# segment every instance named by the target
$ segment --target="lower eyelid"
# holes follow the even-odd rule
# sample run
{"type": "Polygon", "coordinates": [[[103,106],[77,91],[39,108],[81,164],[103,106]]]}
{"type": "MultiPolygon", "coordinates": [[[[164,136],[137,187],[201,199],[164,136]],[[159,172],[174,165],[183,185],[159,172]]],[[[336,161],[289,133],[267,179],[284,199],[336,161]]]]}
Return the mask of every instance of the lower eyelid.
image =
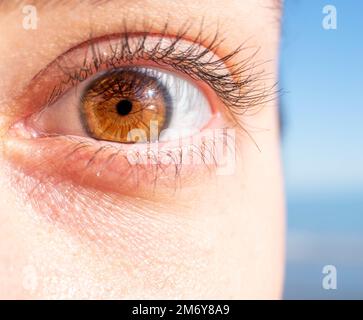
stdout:
{"type": "Polygon", "coordinates": [[[203,153],[209,152],[196,146],[190,146],[190,151],[193,156],[193,160],[186,164],[181,160],[186,154],[188,145],[184,147],[182,152],[180,148],[161,148],[165,152],[158,152],[154,150],[141,154],[141,150],[145,150],[145,145],[141,146],[140,153],[134,151],[130,152],[115,147],[107,143],[101,143],[84,139],[77,142],[68,136],[29,139],[19,138],[8,138],[5,142],[5,158],[26,176],[32,176],[40,182],[52,181],[55,185],[64,181],[69,181],[74,184],[103,191],[132,196],[144,197],[148,198],[153,195],[167,198],[178,189],[205,183],[206,176],[212,174],[218,165],[215,157],[203,153]]]}

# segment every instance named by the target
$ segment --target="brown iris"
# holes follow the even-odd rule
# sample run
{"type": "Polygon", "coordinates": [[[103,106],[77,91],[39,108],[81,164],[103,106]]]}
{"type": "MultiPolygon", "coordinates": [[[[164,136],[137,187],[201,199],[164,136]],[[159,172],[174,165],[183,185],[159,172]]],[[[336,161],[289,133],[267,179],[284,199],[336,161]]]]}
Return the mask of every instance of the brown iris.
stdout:
{"type": "Polygon", "coordinates": [[[106,73],[99,77],[89,84],[82,98],[81,109],[81,113],[84,125],[88,133],[96,139],[113,141],[124,143],[145,142],[157,137],[158,133],[165,127],[168,119],[168,112],[170,104],[170,98],[165,87],[160,82],[158,79],[145,69],[138,69],[127,68],[123,69],[117,69],[106,73]]]}

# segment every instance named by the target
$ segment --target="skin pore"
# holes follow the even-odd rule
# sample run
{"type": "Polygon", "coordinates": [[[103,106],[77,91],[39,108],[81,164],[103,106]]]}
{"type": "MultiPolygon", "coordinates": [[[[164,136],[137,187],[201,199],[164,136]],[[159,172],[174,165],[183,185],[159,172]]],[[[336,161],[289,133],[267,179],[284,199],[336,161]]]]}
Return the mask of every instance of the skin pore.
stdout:
{"type": "MultiPolygon", "coordinates": [[[[184,1],[139,0],[69,1],[34,1],[39,20],[36,30],[25,30],[23,24],[22,2],[0,1],[0,74],[0,284],[0,298],[34,299],[87,298],[100,299],[159,298],[221,298],[226,299],[281,298],[284,258],[284,207],[281,169],[277,95],[273,92],[277,81],[280,12],[277,2],[272,0],[184,1]],[[24,128],[13,126],[40,109],[40,102],[58,79],[51,66],[57,58],[84,43],[112,35],[149,33],[156,37],[167,34],[170,38],[179,36],[184,29],[183,40],[207,47],[215,34],[224,41],[210,50],[218,57],[228,55],[242,45],[243,49],[236,52],[225,65],[232,70],[236,64],[246,61],[244,72],[238,76],[258,75],[258,80],[251,82],[259,88],[251,92],[264,97],[249,111],[247,98],[242,112],[228,112],[228,101],[220,98],[204,80],[198,79],[201,88],[205,88],[210,102],[217,107],[226,122],[214,124],[217,128],[226,127],[235,128],[235,168],[231,174],[218,174],[213,166],[198,165],[182,168],[180,175],[174,174],[175,166],[165,167],[162,176],[155,184],[149,175],[149,168],[139,167],[137,184],[128,179],[127,167],[123,161],[113,161],[108,169],[97,175],[97,164],[113,154],[106,150],[93,157],[96,142],[87,139],[87,147],[74,152],[75,142],[62,136],[45,139],[32,138],[24,128]],[[88,163],[89,171],[84,171],[84,162],[88,163]]],[[[187,79],[187,75],[169,66],[167,70],[187,79]]],[[[56,103],[66,108],[62,95],[56,103]]],[[[58,117],[60,123],[68,121],[58,117]]]]}

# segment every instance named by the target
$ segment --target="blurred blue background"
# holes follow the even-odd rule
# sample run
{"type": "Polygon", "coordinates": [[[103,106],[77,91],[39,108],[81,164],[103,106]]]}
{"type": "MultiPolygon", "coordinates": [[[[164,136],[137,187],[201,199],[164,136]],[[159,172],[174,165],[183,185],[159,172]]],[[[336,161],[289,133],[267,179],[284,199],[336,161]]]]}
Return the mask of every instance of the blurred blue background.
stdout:
{"type": "Polygon", "coordinates": [[[283,21],[281,56],[281,85],[285,93],[282,98],[283,126],[283,151],[286,180],[288,215],[287,256],[285,291],[285,299],[363,299],[363,0],[285,0],[285,11],[283,21]],[[324,290],[322,286],[323,275],[322,270],[325,265],[334,265],[337,270],[337,290],[324,290]],[[337,12],[337,30],[326,30],[321,26],[324,17],[323,8],[327,5],[335,5],[337,12]]]}

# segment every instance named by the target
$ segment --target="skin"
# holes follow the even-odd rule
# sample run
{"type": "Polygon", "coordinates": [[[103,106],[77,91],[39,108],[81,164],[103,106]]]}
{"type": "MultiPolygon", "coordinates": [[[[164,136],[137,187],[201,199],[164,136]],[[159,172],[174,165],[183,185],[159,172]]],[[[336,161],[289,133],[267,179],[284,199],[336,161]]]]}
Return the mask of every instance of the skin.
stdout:
{"type": "MultiPolygon", "coordinates": [[[[201,19],[212,32],[218,24],[219,31],[226,39],[218,50],[229,53],[246,40],[251,48],[259,48],[258,54],[253,57],[252,63],[270,61],[263,66],[266,87],[272,87],[277,80],[279,32],[279,12],[275,1],[222,1],[128,1],[114,0],[96,6],[84,1],[77,5],[51,6],[37,5],[40,21],[37,30],[24,30],[21,22],[24,16],[20,7],[0,6],[0,75],[0,142],[0,299],[117,298],[171,298],[276,299],[281,297],[284,259],[284,204],[280,156],[280,145],[277,100],[272,98],[257,111],[238,116],[237,120],[245,128],[236,132],[236,168],[231,175],[217,175],[214,169],[208,173],[199,167],[193,168],[193,174],[176,189],[166,185],[153,192],[147,183],[129,193],[127,187],[114,192],[97,183],[88,184],[81,180],[72,180],[58,167],[49,165],[58,152],[51,144],[47,146],[47,164],[34,166],[38,144],[30,148],[31,142],[9,137],[9,127],[28,111],[19,96],[27,95],[26,86],[36,74],[64,52],[89,38],[91,28],[94,37],[118,32],[122,23],[121,17],[138,17],[153,22],[153,29],[161,33],[167,19],[170,33],[177,33],[185,21],[194,21],[187,34],[192,38],[199,32],[201,19]]],[[[240,51],[235,59],[247,59],[251,51],[240,51]]],[[[142,24],[135,24],[135,31],[142,31],[142,24]]]]}

